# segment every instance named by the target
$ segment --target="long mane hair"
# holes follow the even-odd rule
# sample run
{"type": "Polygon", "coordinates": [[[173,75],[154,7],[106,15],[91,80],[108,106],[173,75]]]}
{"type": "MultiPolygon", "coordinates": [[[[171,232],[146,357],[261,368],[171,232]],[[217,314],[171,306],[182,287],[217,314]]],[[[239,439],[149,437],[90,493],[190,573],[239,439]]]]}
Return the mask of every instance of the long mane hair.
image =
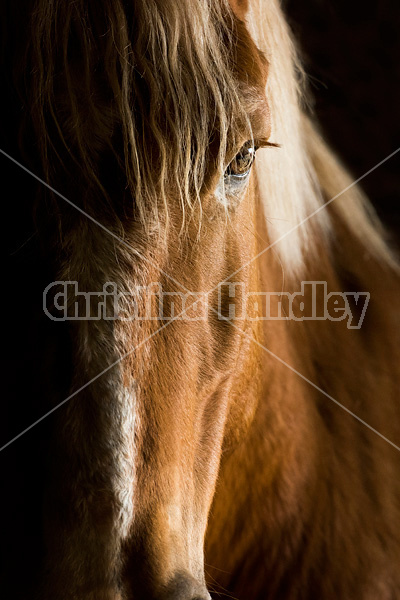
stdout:
{"type": "MultiPolygon", "coordinates": [[[[178,195],[185,216],[195,207],[201,211],[200,195],[204,188],[210,144],[218,144],[218,167],[223,173],[229,150],[235,143],[236,123],[246,121],[248,98],[243,99],[232,72],[236,40],[235,24],[227,0],[183,3],[168,1],[104,2],[37,0],[32,3],[32,19],[19,28],[21,39],[10,40],[4,31],[4,47],[15,47],[13,70],[26,129],[33,129],[37,142],[31,150],[31,162],[38,154],[41,171],[48,182],[59,186],[79,174],[79,194],[83,206],[89,207],[103,197],[109,208],[124,196],[125,210],[132,210],[149,231],[160,226],[160,213],[165,227],[169,210],[166,189],[172,187],[178,195]],[[119,186],[117,190],[111,186],[105,173],[112,173],[119,186]],[[152,168],[156,159],[159,169],[152,168]]],[[[315,240],[330,239],[333,230],[329,211],[323,210],[299,227],[295,228],[325,202],[349,186],[353,180],[327,146],[306,113],[305,78],[296,48],[278,0],[249,2],[248,27],[270,64],[267,91],[272,117],[272,138],[282,146],[281,151],[258,153],[257,171],[271,243],[283,238],[276,247],[286,273],[296,273],[315,249],[315,240]]],[[[371,206],[358,187],[354,186],[335,200],[333,209],[371,254],[384,263],[394,265],[383,231],[371,206]]]]}
{"type": "Polygon", "coordinates": [[[271,243],[282,238],[276,248],[288,273],[301,272],[305,257],[315,251],[314,241],[323,238],[329,243],[332,235],[332,221],[329,214],[332,209],[370,254],[382,263],[397,268],[385,239],[385,234],[378,218],[370,203],[358,186],[352,184],[354,180],[347,172],[340,161],[326,145],[315,123],[311,121],[308,99],[307,81],[296,46],[287,22],[282,13],[279,0],[258,1],[250,3],[249,24],[255,39],[270,61],[267,95],[271,108],[273,130],[272,134],[282,145],[284,152],[261,154],[256,164],[271,243]],[[324,203],[337,196],[329,210],[318,210],[324,203]],[[314,217],[306,220],[314,212],[314,217]],[[290,230],[290,235],[284,235],[290,230]]]}
{"type": "Polygon", "coordinates": [[[228,148],[235,144],[236,122],[247,120],[246,108],[237,88],[232,69],[235,46],[235,24],[226,1],[178,3],[172,1],[94,2],[83,0],[64,2],[36,0],[33,4],[31,21],[26,24],[25,41],[17,45],[16,86],[19,91],[26,130],[33,127],[42,171],[46,180],[56,186],[73,174],[79,177],[79,192],[82,204],[88,208],[93,200],[101,198],[108,204],[119,201],[114,197],[124,195],[125,210],[132,210],[148,231],[167,223],[169,211],[166,190],[171,188],[178,195],[184,215],[195,207],[201,211],[200,195],[203,190],[210,144],[217,144],[219,169],[223,172],[228,148]],[[117,175],[118,189],[111,189],[106,173],[117,175]],[[87,191],[82,199],[82,187],[87,191]]]}

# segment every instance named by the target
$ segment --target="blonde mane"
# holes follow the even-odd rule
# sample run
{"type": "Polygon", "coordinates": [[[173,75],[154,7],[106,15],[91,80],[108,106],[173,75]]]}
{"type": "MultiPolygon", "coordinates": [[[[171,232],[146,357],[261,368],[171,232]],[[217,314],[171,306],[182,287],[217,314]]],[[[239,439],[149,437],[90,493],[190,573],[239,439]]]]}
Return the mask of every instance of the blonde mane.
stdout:
{"type": "MultiPolygon", "coordinates": [[[[17,85],[26,111],[28,135],[34,127],[35,146],[27,151],[36,170],[38,153],[44,178],[58,188],[63,180],[66,192],[79,197],[84,208],[101,212],[100,203],[120,215],[129,214],[140,220],[148,232],[167,229],[170,206],[168,195],[171,190],[179,197],[184,220],[195,210],[201,214],[201,199],[210,162],[210,145],[214,145],[218,170],[222,174],[226,165],[228,149],[238,144],[238,122],[246,122],[246,105],[233,72],[236,38],[235,24],[227,0],[186,2],[137,0],[129,6],[121,1],[95,3],[79,0],[60,4],[54,0],[36,0],[32,21],[21,35],[22,54],[16,60],[17,85]],[[104,167],[113,174],[108,182],[104,167]],[[123,210],[114,209],[123,203],[123,210]]],[[[293,40],[278,0],[252,0],[248,16],[248,27],[254,39],[270,63],[267,94],[272,116],[272,140],[283,147],[278,151],[259,150],[256,168],[271,243],[275,245],[286,274],[301,273],[306,256],[312,259],[317,244],[332,237],[332,213],[338,215],[372,255],[386,264],[395,264],[384,238],[385,234],[371,206],[360,189],[354,186],[308,220],[302,222],[352,183],[352,179],[325,144],[304,110],[304,75],[293,40]]]]}
{"type": "Polygon", "coordinates": [[[281,259],[286,274],[301,274],[306,256],[311,257],[316,250],[315,243],[323,239],[329,241],[332,235],[332,211],[345,222],[350,231],[360,240],[368,253],[383,263],[398,268],[385,240],[385,233],[371,205],[359,187],[355,185],[342,194],[354,181],[331,150],[327,147],[316,127],[305,114],[305,77],[293,39],[286,20],[281,10],[279,0],[256,0],[251,2],[248,17],[248,26],[258,46],[265,54],[270,62],[267,95],[271,110],[272,126],[272,139],[282,145],[281,152],[259,151],[256,163],[257,173],[270,239],[281,259]],[[334,196],[338,196],[327,209],[317,210],[334,196]]]}
{"type": "Polygon", "coordinates": [[[138,0],[128,5],[121,1],[94,3],[82,0],[64,3],[46,0],[37,0],[21,65],[22,97],[30,111],[30,121],[35,126],[44,176],[57,187],[61,174],[80,173],[88,188],[82,202],[92,205],[105,198],[111,206],[117,202],[108,188],[102,164],[115,165],[123,183],[116,192],[120,198],[125,187],[125,203],[148,230],[165,227],[168,219],[171,191],[179,197],[184,218],[195,208],[201,210],[200,196],[203,192],[210,156],[210,144],[214,145],[218,169],[223,174],[228,148],[236,145],[237,123],[247,121],[246,108],[233,72],[236,39],[235,24],[227,0],[219,2],[198,0],[180,3],[171,0],[157,1],[138,0]]]}

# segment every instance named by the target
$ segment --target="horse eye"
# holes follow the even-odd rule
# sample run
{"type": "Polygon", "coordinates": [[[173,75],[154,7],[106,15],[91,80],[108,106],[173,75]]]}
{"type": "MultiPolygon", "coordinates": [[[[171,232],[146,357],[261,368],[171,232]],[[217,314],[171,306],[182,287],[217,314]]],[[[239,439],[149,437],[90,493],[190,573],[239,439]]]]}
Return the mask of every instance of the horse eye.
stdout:
{"type": "Polygon", "coordinates": [[[253,163],[255,159],[256,148],[252,142],[248,141],[244,145],[239,152],[228,166],[225,172],[225,178],[232,178],[237,180],[246,178],[250,172],[253,163]]]}

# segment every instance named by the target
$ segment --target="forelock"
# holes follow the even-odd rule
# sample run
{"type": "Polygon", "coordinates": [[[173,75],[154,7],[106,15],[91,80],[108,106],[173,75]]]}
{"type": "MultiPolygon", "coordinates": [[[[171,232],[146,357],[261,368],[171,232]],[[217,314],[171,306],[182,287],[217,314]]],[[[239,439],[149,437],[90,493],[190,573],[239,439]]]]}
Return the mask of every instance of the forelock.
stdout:
{"type": "Polygon", "coordinates": [[[172,195],[177,197],[184,213],[199,204],[209,170],[223,173],[228,149],[240,143],[245,128],[251,137],[246,98],[239,80],[237,50],[241,25],[226,0],[195,0],[177,2],[173,0],[97,1],[77,0],[73,3],[60,3],[37,0],[26,58],[31,67],[30,94],[37,99],[32,106],[32,121],[36,128],[44,169],[48,178],[68,164],[70,169],[79,170],[87,184],[88,194],[110,195],[101,168],[106,154],[109,166],[114,161],[124,185],[126,200],[132,203],[138,216],[144,224],[160,220],[160,214],[167,215],[172,195]]]}

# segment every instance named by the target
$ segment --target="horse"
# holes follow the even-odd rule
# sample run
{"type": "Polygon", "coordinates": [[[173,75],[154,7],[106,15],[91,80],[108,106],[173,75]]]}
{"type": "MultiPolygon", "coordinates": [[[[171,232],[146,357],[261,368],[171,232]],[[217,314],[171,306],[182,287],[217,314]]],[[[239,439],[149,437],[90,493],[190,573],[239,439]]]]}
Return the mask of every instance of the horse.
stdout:
{"type": "Polygon", "coordinates": [[[10,227],[13,243],[8,280],[17,319],[12,319],[8,375],[12,386],[4,405],[7,424],[1,455],[4,477],[1,588],[3,597],[27,600],[206,600],[212,598],[291,600],[311,599],[393,600],[400,597],[400,546],[399,267],[384,230],[364,194],[326,144],[314,118],[299,54],[278,0],[75,0],[3,2],[2,66],[6,83],[2,156],[19,202],[9,203],[19,230],[10,227]],[[259,310],[268,293],[273,305],[268,319],[259,310]],[[164,298],[175,298],[159,316],[161,289],[164,298]],[[118,289],[119,309],[114,315],[115,299],[109,288],[118,289]],[[50,292],[49,304],[42,305],[43,289],[50,292]],[[243,311],[246,298],[252,310],[243,311]],[[316,290],[310,306],[309,290],[316,290]]]}

